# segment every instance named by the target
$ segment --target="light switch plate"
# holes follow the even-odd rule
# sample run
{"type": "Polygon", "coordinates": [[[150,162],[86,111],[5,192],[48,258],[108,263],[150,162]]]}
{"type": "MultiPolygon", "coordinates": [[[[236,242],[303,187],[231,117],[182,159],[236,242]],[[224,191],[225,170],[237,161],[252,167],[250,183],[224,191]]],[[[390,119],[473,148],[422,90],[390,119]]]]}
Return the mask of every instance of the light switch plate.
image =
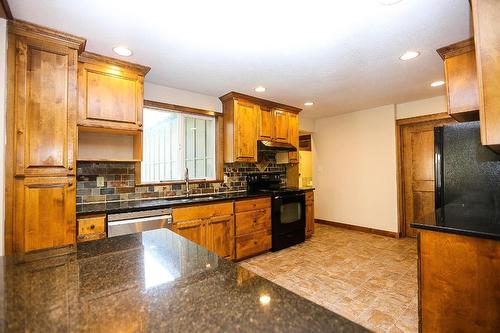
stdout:
{"type": "Polygon", "coordinates": [[[96,177],[96,183],[97,187],[104,187],[104,177],[96,177]]]}

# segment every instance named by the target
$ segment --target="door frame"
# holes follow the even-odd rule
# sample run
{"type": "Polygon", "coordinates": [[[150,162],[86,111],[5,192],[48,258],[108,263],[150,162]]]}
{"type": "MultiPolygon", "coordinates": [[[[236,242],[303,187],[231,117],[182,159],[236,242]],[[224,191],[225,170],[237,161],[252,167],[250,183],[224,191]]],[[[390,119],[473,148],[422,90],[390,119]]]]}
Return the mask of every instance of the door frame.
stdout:
{"type": "Polygon", "coordinates": [[[405,199],[404,195],[405,191],[405,186],[403,174],[403,146],[402,141],[403,129],[408,126],[418,125],[433,122],[439,122],[445,120],[453,121],[453,118],[446,112],[436,114],[419,116],[409,118],[399,119],[396,120],[396,148],[397,170],[397,208],[398,230],[398,237],[406,237],[406,224],[404,211],[405,203],[405,199]]]}

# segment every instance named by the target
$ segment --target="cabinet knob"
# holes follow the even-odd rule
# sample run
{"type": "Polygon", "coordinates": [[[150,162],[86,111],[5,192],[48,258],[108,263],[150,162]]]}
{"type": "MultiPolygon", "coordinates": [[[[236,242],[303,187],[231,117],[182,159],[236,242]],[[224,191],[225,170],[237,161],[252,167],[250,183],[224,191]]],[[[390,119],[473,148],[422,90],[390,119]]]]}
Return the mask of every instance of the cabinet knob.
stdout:
{"type": "Polygon", "coordinates": [[[142,127],[143,125],[140,121],[138,124],[139,127],[142,127]]]}
{"type": "Polygon", "coordinates": [[[22,135],[24,132],[20,129],[18,129],[17,132],[18,135],[22,135]]]}
{"type": "Polygon", "coordinates": [[[91,225],[90,228],[91,230],[95,229],[95,225],[91,225]]]}
{"type": "Polygon", "coordinates": [[[73,182],[71,181],[68,183],[69,187],[73,186],[73,182]]]}
{"type": "Polygon", "coordinates": [[[69,170],[73,170],[73,166],[69,166],[68,168],[69,170]]]}

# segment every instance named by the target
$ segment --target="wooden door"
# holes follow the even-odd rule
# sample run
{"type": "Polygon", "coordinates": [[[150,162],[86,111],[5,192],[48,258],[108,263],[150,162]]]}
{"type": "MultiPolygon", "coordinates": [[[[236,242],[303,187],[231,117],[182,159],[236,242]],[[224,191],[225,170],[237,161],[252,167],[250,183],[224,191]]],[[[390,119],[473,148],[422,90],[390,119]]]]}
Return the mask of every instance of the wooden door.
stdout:
{"type": "Polygon", "coordinates": [[[416,237],[416,231],[410,227],[410,224],[425,217],[433,216],[435,210],[434,169],[434,127],[443,125],[452,121],[451,117],[443,120],[431,121],[404,126],[401,132],[402,136],[401,140],[402,144],[402,176],[404,184],[403,193],[403,206],[404,230],[402,230],[403,236],[416,237]]]}
{"type": "Polygon", "coordinates": [[[30,39],[23,37],[18,37],[16,41],[15,120],[15,175],[20,176],[25,175],[38,176],[75,174],[77,87],[77,51],[66,46],[43,42],[37,39],[30,39]]]}
{"type": "Polygon", "coordinates": [[[233,234],[234,226],[234,218],[231,214],[230,216],[222,216],[214,217],[207,219],[206,223],[207,223],[206,229],[207,233],[207,249],[212,252],[213,252],[222,257],[232,257],[234,250],[233,240],[234,240],[233,234]]]}
{"type": "Polygon", "coordinates": [[[274,136],[275,141],[280,142],[288,143],[289,141],[289,135],[288,112],[281,110],[277,109],[273,111],[274,119],[274,126],[275,138],[274,136]]]}
{"type": "Polygon", "coordinates": [[[142,128],[143,89],[143,77],[137,74],[106,64],[97,64],[80,62],[79,67],[80,104],[78,118],[78,124],[83,126],[98,127],[127,130],[138,130],[142,128]]]}
{"type": "Polygon", "coordinates": [[[200,245],[206,247],[206,222],[202,219],[198,219],[194,220],[184,221],[177,222],[173,224],[172,230],[178,234],[200,245]]]}
{"type": "Polygon", "coordinates": [[[274,136],[274,127],[273,116],[272,111],[268,108],[260,106],[259,110],[260,108],[259,137],[262,140],[272,140],[274,136]]]}
{"type": "Polygon", "coordinates": [[[17,247],[20,252],[26,252],[54,247],[59,247],[76,243],[76,208],[75,181],[74,177],[30,177],[17,181],[16,205],[16,233],[19,234],[17,247]]]}
{"type": "Polygon", "coordinates": [[[235,113],[234,117],[235,117],[235,160],[242,162],[257,162],[257,127],[259,116],[258,108],[254,104],[242,101],[236,101],[235,113]]]}
{"type": "Polygon", "coordinates": [[[298,115],[296,114],[289,113],[288,116],[288,124],[289,130],[288,128],[289,143],[296,147],[297,151],[291,152],[289,154],[289,163],[299,163],[299,124],[298,115]]]}

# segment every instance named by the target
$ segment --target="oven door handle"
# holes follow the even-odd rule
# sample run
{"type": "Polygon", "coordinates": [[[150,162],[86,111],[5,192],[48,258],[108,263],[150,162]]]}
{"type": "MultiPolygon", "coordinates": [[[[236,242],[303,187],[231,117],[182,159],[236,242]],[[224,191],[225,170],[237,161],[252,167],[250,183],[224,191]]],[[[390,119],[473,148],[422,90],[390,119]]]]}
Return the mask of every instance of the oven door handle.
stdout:
{"type": "Polygon", "coordinates": [[[305,197],[305,194],[303,193],[293,193],[295,194],[290,194],[278,195],[273,198],[275,199],[281,199],[297,197],[305,197]]]}

